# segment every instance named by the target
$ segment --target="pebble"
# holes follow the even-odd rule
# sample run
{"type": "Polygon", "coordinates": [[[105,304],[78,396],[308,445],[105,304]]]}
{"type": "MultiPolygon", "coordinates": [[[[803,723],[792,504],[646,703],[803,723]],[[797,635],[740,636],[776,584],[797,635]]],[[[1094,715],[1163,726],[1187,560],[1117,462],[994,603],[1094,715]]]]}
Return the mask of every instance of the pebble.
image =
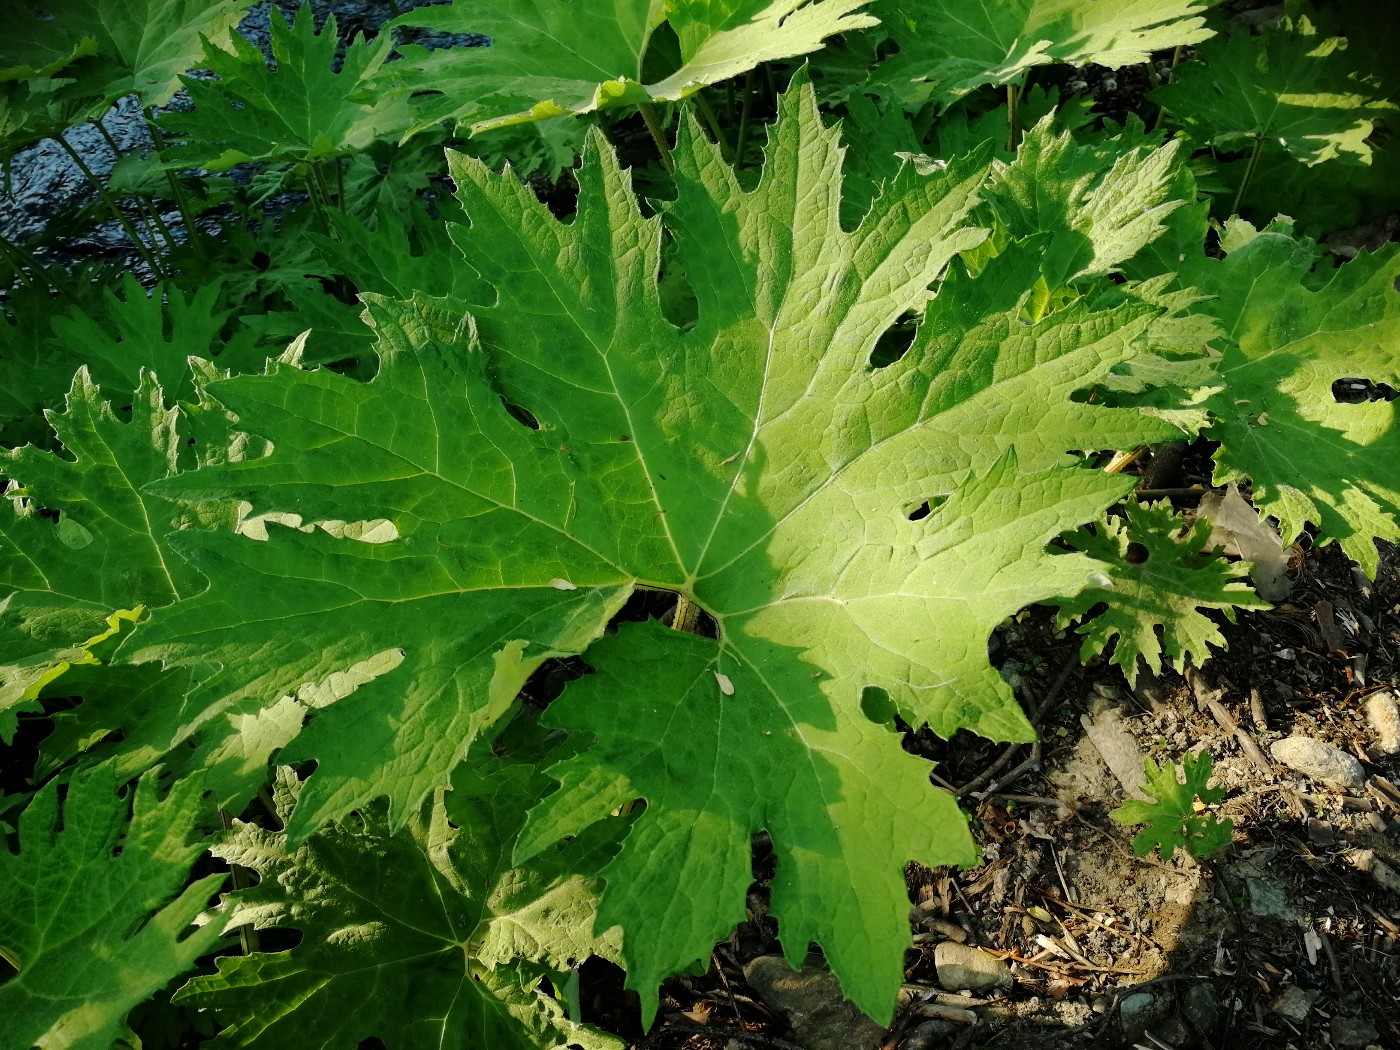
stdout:
{"type": "Polygon", "coordinates": [[[1350,1050],[1367,1046],[1379,1038],[1378,1028],[1369,1019],[1358,1017],[1348,1017],[1339,1015],[1332,1018],[1329,1028],[1332,1044],[1340,1050],[1350,1050]]]}
{"type": "Polygon", "coordinates": [[[1308,777],[1341,788],[1358,788],[1365,782],[1364,769],[1356,758],[1334,746],[1311,737],[1293,736],[1275,742],[1270,749],[1275,760],[1308,777]]]}
{"type": "Polygon", "coordinates": [[[1303,1023],[1320,993],[1314,990],[1305,990],[1295,985],[1289,985],[1277,996],[1271,1005],[1272,1011],[1295,1023],[1303,1023]]]}
{"type": "Polygon", "coordinates": [[[1013,981],[1006,962],[970,946],[950,941],[939,942],[935,950],[935,965],[939,984],[944,990],[952,992],[969,991],[976,992],[1000,986],[1009,986],[1013,981]]]}
{"type": "Polygon", "coordinates": [[[1213,1033],[1219,1021],[1219,1010],[1214,989],[1208,983],[1193,984],[1186,992],[1182,1001],[1182,1011],[1199,1031],[1208,1035],[1213,1033]]]}
{"type": "Polygon", "coordinates": [[[1397,702],[1395,690],[1383,690],[1368,697],[1364,708],[1368,723],[1373,733],[1373,748],[1384,755],[1393,755],[1400,751],[1400,706],[1397,702]]]}

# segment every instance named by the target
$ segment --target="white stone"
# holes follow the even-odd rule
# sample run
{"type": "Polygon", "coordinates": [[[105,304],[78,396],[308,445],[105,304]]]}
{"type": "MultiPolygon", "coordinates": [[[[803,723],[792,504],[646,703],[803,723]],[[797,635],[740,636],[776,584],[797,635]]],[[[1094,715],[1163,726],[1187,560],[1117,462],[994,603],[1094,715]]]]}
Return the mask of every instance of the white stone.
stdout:
{"type": "Polygon", "coordinates": [[[1270,749],[1275,760],[1312,779],[1345,789],[1361,787],[1365,780],[1364,770],[1357,758],[1334,746],[1311,737],[1293,736],[1275,742],[1270,749]]]}
{"type": "Polygon", "coordinates": [[[1397,703],[1394,690],[1384,690],[1368,696],[1364,708],[1368,723],[1373,733],[1373,745],[1376,751],[1386,755],[1393,755],[1400,751],[1400,707],[1397,703]]]}

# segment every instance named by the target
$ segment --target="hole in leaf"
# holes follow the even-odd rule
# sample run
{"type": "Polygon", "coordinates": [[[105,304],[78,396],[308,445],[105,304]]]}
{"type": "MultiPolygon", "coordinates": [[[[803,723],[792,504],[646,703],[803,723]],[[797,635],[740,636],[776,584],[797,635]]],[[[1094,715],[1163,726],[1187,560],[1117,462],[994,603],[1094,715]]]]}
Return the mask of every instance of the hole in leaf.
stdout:
{"type": "Polygon", "coordinates": [[[1128,544],[1125,559],[1129,564],[1137,565],[1144,564],[1150,559],[1150,554],[1147,548],[1143,544],[1133,541],[1128,544]]]}
{"type": "Polygon", "coordinates": [[[1392,385],[1382,382],[1378,383],[1362,377],[1348,377],[1335,380],[1332,385],[1332,394],[1335,401],[1342,404],[1355,404],[1380,401],[1394,402],[1400,394],[1392,385]]]}
{"type": "Polygon", "coordinates": [[[886,691],[880,687],[868,686],[863,689],[861,699],[861,708],[864,715],[871,721],[880,725],[893,725],[897,713],[894,705],[886,691]]]}
{"type": "Polygon", "coordinates": [[[907,311],[879,337],[870,355],[868,363],[870,368],[877,369],[886,367],[900,360],[910,350],[918,329],[919,315],[911,311],[907,311]]]}
{"type": "Polygon", "coordinates": [[[502,397],[501,402],[506,411],[518,422],[532,430],[538,431],[542,428],[539,420],[530,412],[526,409],[509,401],[502,397]]]}
{"type": "Polygon", "coordinates": [[[905,513],[909,521],[918,521],[928,517],[931,512],[946,503],[949,495],[935,495],[917,504],[905,508],[905,513]]]}

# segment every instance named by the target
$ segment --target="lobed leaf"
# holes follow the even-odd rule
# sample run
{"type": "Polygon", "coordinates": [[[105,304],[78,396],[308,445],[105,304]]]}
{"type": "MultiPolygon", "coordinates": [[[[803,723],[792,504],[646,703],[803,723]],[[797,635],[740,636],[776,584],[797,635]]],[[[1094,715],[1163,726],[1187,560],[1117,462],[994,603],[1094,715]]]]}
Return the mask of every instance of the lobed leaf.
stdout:
{"type": "Polygon", "coordinates": [[[1201,609],[1220,609],[1232,623],[1235,608],[1269,608],[1242,580],[1249,568],[1203,552],[1211,531],[1211,522],[1201,518],[1181,536],[1184,524],[1165,503],[1150,506],[1128,502],[1125,520],[1107,517],[1091,531],[1079,529],[1065,537],[1070,546],[1108,565],[1110,587],[1088,588],[1071,599],[1057,601],[1060,628],[1077,618],[1083,621],[1077,632],[1085,637],[1079,654],[1084,662],[1114,646],[1110,662],[1119,666],[1132,685],[1143,662],[1154,675],[1160,673],[1163,653],[1179,669],[1187,659],[1199,666],[1210,656],[1210,646],[1227,647],[1217,625],[1201,609]],[[1089,615],[1098,603],[1107,603],[1103,611],[1089,615]]]}
{"type": "MultiPolygon", "coordinates": [[[[470,225],[453,233],[476,273],[455,299],[367,300],[381,366],[371,383],[282,361],[265,374],[210,383],[208,390],[274,446],[272,455],[190,471],[153,486],[172,498],[247,500],[239,533],[186,531],[176,542],[211,582],[208,592],[162,611],[124,651],[128,659],[192,668],[202,679],[180,709],[205,749],[318,763],[288,824],[293,846],[326,822],[386,795],[394,828],[452,776],[470,742],[502,718],[525,678],[548,657],[587,649],[635,587],[667,589],[697,602],[718,624],[718,643],[653,632],[645,660],[668,641],[679,675],[656,702],[667,711],[714,667],[755,704],[752,725],[785,734],[771,776],[814,776],[823,800],[791,814],[733,802],[713,764],[680,765],[691,792],[658,794],[634,833],[666,836],[698,806],[726,849],[768,824],[786,861],[778,914],[795,952],[817,937],[862,1008],[888,1016],[904,940],[902,866],[910,853],[931,864],[969,859],[969,839],[950,809],[869,857],[868,882],[857,897],[820,858],[854,817],[888,829],[903,820],[919,777],[892,734],[858,712],[863,689],[883,688],[906,719],[947,735],[966,727],[996,739],[1028,739],[1031,728],[985,654],[992,627],[1029,602],[1084,587],[1096,563],[1044,551],[1047,541],[1116,501],[1129,482],[1075,467],[1069,448],[1123,447],[1180,431],[1136,409],[1090,404],[1074,395],[1146,352],[1161,308],[1141,299],[1101,309],[1084,300],[1030,325],[1022,310],[1038,274],[1030,253],[1008,251],[978,278],[948,276],[906,355],[882,368],[867,364],[884,330],[921,309],[949,260],[985,236],[965,223],[986,169],[975,156],[930,177],[903,167],[853,232],[841,229],[841,149],[801,82],[784,97],[758,187],[744,192],[714,146],[688,124],[676,148],[678,198],[660,216],[644,218],[613,155],[595,134],[587,147],[577,217],[560,223],[520,184],[460,155],[450,161],[470,225]],[[695,296],[693,324],[678,328],[663,315],[659,278],[663,229],[695,296]],[[874,790],[859,765],[894,770],[898,795],[874,790]],[[830,918],[813,907],[818,897],[841,902],[830,918]]],[[[742,858],[708,879],[719,896],[698,897],[683,932],[645,922],[618,881],[604,898],[608,921],[626,916],[630,978],[655,1010],[654,981],[727,928],[748,881],[742,858]]],[[[555,832],[601,815],[555,803],[547,811],[555,832]]],[[[665,887],[650,849],[624,854],[665,887]]],[[[612,769],[612,741],[578,768],[612,769]]]]}
{"type": "Polygon", "coordinates": [[[19,817],[19,854],[0,853],[0,947],[19,972],[0,987],[0,1006],[9,1045],[55,1050],[107,1050],[120,1038],[133,1038],[123,1022],[128,1011],[194,965],[197,958],[213,949],[222,934],[216,925],[186,932],[226,876],[213,874],[186,886],[190,869],[205,847],[189,841],[203,807],[198,779],[179,780],[162,800],[154,771],[141,778],[129,798],[118,792],[122,782],[109,764],[75,774],[61,805],[56,781],[42,788],[19,817]]]}
{"type": "MultiPolygon", "coordinates": [[[[285,834],[239,821],[212,851],[229,862],[258,872],[259,885],[224,895],[222,929],[296,929],[303,935],[294,949],[219,958],[217,973],[188,981],[176,998],[213,1010],[225,1026],[212,1047],[353,1046],[375,1037],[391,1050],[412,1050],[424,1046],[521,1050],[578,1044],[588,1050],[619,1050],[620,1042],[569,1020],[542,982],[595,953],[613,955],[606,941],[587,936],[595,899],[589,881],[580,875],[601,845],[594,836],[524,868],[510,864],[509,843],[529,801],[540,789],[540,775],[519,764],[495,761],[490,781],[468,776],[405,830],[392,833],[378,808],[323,829],[296,847],[285,834]]],[[[287,820],[302,786],[284,767],[274,783],[277,815],[287,820]]]]}
{"type": "Polygon", "coordinates": [[[619,106],[679,100],[708,85],[738,76],[766,61],[800,56],[820,48],[826,37],[876,24],[873,18],[857,13],[869,0],[608,0],[604,3],[573,5],[553,0],[500,0],[453,4],[411,10],[388,24],[451,33],[481,33],[492,39],[489,48],[428,50],[417,46],[403,46],[404,62],[392,72],[395,86],[431,95],[420,99],[420,128],[448,119],[477,132],[504,125],[557,116],[584,114],[619,106]],[[651,75],[648,48],[659,26],[668,20],[677,52],[671,73],[651,75]]]}
{"type": "Polygon", "coordinates": [[[1153,91],[1150,96],[1186,124],[1202,142],[1225,150],[1244,149],[1258,141],[1276,143],[1296,161],[1310,166],[1341,157],[1369,164],[1372,151],[1366,140],[1372,134],[1374,116],[1397,107],[1380,95],[1374,83],[1356,73],[1343,54],[1347,42],[1342,38],[1323,38],[1308,18],[1284,19],[1278,26],[1262,29],[1259,39],[1242,30],[1202,45],[1196,61],[1178,68],[1171,83],[1153,91]]]}
{"type": "Polygon", "coordinates": [[[200,63],[218,76],[218,81],[186,76],[181,78],[195,105],[192,110],[172,110],[161,116],[164,130],[186,141],[170,150],[171,164],[221,171],[249,161],[312,163],[359,153],[377,141],[399,137],[413,117],[404,97],[371,86],[394,47],[393,34],[384,32],[371,44],[359,36],[340,52],[334,15],[329,15],[319,34],[315,29],[315,19],[309,0],[304,0],[290,28],[275,5],[270,12],[273,66],[253,43],[236,34],[223,46],[208,45],[200,63]]]}
{"type": "Polygon", "coordinates": [[[898,56],[886,61],[875,74],[876,83],[889,86],[909,103],[932,100],[946,106],[980,86],[1012,83],[1037,66],[1058,62],[1076,66],[1094,64],[1115,68],[1149,61],[1153,52],[1198,43],[1214,35],[1202,18],[1210,0],[1134,0],[1113,4],[1072,0],[917,0],[877,0],[873,10],[899,48],[898,56]]]}

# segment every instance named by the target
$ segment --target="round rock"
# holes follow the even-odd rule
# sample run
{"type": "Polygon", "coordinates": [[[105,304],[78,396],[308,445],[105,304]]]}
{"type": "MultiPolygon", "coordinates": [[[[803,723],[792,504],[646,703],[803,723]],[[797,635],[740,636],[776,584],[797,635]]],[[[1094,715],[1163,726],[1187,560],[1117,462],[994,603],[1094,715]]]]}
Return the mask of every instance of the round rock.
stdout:
{"type": "Polygon", "coordinates": [[[1328,743],[1307,736],[1293,736],[1274,743],[1270,749],[1273,756],[1278,762],[1311,779],[1345,789],[1361,787],[1365,780],[1365,772],[1359,761],[1353,756],[1328,743]]]}

